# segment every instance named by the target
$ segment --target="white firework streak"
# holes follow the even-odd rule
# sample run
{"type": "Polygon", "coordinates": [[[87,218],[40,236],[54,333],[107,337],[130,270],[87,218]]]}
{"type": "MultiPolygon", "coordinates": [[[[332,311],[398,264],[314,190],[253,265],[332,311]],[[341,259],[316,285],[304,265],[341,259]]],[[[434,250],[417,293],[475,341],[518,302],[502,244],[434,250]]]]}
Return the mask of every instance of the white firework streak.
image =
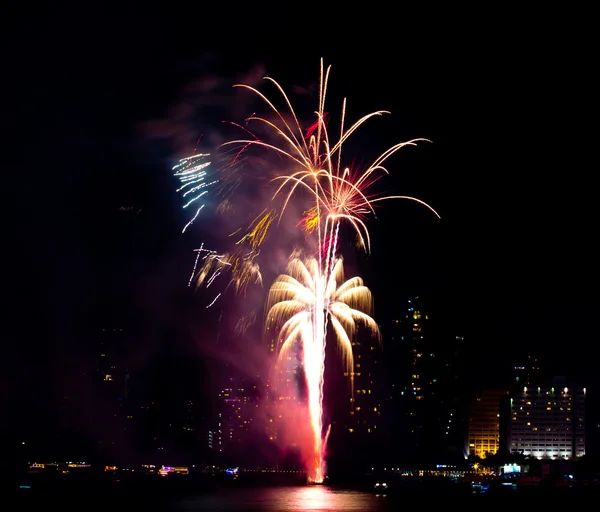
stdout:
{"type": "Polygon", "coordinates": [[[211,162],[209,161],[200,161],[197,159],[205,159],[211,155],[200,153],[179,160],[179,163],[173,167],[174,175],[179,179],[180,187],[176,190],[187,200],[183,206],[184,210],[193,204],[196,208],[195,213],[182,230],[182,234],[194,222],[205,205],[204,203],[198,205],[198,200],[207,195],[209,191],[208,188],[219,180],[206,181],[207,175],[207,169],[211,162]]]}
{"type": "MultiPolygon", "coordinates": [[[[197,254],[194,263],[193,269],[190,277],[188,281],[188,287],[190,287],[192,282],[196,276],[202,273],[206,273],[207,274],[201,279],[206,282],[207,289],[222,272],[222,266],[231,266],[230,262],[226,260],[226,256],[215,251],[204,248],[204,243],[202,243],[200,247],[194,250],[197,254]],[[201,258],[205,263],[201,268],[198,272],[198,264],[201,258]],[[218,265],[212,265],[212,263],[217,261],[218,265]]],[[[212,306],[223,293],[218,293],[207,307],[208,308],[212,306]]]]}

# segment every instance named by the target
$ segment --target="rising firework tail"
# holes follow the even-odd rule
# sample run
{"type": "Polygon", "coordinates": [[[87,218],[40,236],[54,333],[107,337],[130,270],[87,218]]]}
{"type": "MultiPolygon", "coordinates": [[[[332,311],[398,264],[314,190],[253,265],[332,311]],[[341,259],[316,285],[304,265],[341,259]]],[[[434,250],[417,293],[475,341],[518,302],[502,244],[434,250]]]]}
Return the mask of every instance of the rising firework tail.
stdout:
{"type": "MultiPolygon", "coordinates": [[[[267,302],[267,331],[274,330],[280,343],[279,352],[279,361],[285,360],[295,343],[301,343],[305,348],[304,334],[311,334],[306,343],[315,343],[311,330],[315,316],[324,312],[331,323],[343,358],[346,370],[350,375],[353,370],[352,340],[356,334],[359,325],[363,325],[375,336],[380,339],[379,329],[372,317],[373,297],[360,276],[344,280],[343,260],[340,256],[335,262],[332,271],[327,274],[323,273],[316,257],[304,260],[297,258],[291,259],[286,273],[279,276],[270,287],[267,302]]],[[[312,367],[317,362],[307,361],[312,367]]]]}
{"type": "Polygon", "coordinates": [[[347,373],[351,376],[351,387],[353,387],[353,363],[352,340],[361,324],[380,340],[379,327],[370,315],[373,301],[371,293],[359,276],[344,281],[342,258],[337,258],[330,269],[323,269],[316,257],[305,260],[294,258],[289,263],[287,273],[279,276],[272,285],[268,293],[266,322],[267,336],[277,335],[279,343],[279,363],[286,361],[295,346],[299,344],[308,397],[308,415],[313,433],[313,465],[309,469],[310,482],[319,483],[325,478],[324,461],[327,436],[323,436],[323,399],[327,322],[331,323],[347,373]]]}

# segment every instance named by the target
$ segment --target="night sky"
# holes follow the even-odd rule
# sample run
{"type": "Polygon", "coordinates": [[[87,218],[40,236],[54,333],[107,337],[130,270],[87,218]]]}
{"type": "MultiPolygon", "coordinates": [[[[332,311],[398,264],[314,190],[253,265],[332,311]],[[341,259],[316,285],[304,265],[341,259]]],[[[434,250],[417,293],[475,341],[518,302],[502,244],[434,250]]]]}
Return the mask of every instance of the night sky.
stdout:
{"type": "MultiPolygon", "coordinates": [[[[598,305],[596,166],[591,154],[597,112],[591,52],[583,26],[585,14],[433,13],[403,13],[400,20],[386,14],[342,13],[311,21],[279,12],[218,13],[214,7],[199,15],[189,8],[137,9],[124,2],[118,9],[80,4],[32,12],[12,11],[2,47],[3,86],[4,191],[9,239],[5,244],[5,321],[3,326],[5,379],[17,378],[17,386],[3,385],[3,399],[14,398],[73,362],[85,339],[82,332],[106,325],[134,325],[151,345],[168,335],[189,329],[186,318],[204,326],[213,320],[202,311],[190,311],[186,281],[204,231],[200,221],[184,236],[179,232],[186,219],[169,169],[199,134],[209,137],[223,119],[252,114],[229,87],[242,78],[269,74],[289,90],[313,90],[321,56],[332,67],[330,108],[337,109],[346,95],[351,117],[384,108],[393,114],[374,121],[357,134],[352,154],[372,156],[396,142],[421,136],[433,141],[401,151],[390,161],[385,190],[422,198],[443,216],[439,221],[413,203],[389,202],[369,224],[373,238],[372,255],[351,255],[375,294],[377,320],[384,322],[410,293],[429,293],[448,323],[456,323],[482,361],[509,355],[515,350],[540,352],[561,370],[592,376],[596,367],[598,305]]],[[[305,93],[299,100],[307,117],[313,107],[305,93]]]]}

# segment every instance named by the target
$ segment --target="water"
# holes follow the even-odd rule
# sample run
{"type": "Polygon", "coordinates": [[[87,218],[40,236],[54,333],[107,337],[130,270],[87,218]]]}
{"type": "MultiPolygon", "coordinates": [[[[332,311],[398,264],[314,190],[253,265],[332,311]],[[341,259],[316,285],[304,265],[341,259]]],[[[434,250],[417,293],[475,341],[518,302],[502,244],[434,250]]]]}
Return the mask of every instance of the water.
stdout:
{"type": "Polygon", "coordinates": [[[303,512],[307,511],[316,512],[336,511],[353,512],[382,512],[394,509],[388,503],[388,498],[370,493],[351,490],[342,490],[329,488],[325,486],[300,486],[298,487],[283,487],[221,490],[214,494],[175,500],[170,505],[169,510],[184,512],[235,512],[239,511],[284,512],[303,512]]]}
{"type": "Polygon", "coordinates": [[[17,497],[6,496],[6,503],[11,502],[7,511],[21,512],[46,510],[52,508],[58,508],[63,512],[86,510],[90,508],[112,512],[124,511],[167,512],[312,512],[385,512],[399,510],[418,502],[422,509],[439,508],[440,504],[459,504],[463,512],[474,510],[479,511],[493,503],[507,508],[522,503],[534,504],[538,507],[566,505],[575,501],[598,502],[599,494],[597,489],[589,492],[554,489],[527,489],[519,492],[501,493],[497,491],[481,494],[473,494],[469,488],[430,487],[419,489],[399,489],[388,495],[378,495],[373,492],[330,487],[329,486],[295,486],[267,487],[218,487],[211,489],[158,489],[154,486],[137,489],[91,489],[78,488],[32,492],[28,491],[20,492],[17,497]]]}

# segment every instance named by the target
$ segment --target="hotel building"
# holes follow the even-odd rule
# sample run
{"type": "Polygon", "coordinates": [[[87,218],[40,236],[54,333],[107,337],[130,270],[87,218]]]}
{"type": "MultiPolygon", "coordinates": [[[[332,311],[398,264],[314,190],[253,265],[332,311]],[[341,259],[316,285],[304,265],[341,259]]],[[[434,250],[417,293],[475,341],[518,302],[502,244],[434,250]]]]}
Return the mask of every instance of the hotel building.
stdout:
{"type": "Polygon", "coordinates": [[[574,386],[568,387],[555,379],[556,387],[524,387],[510,398],[510,416],[508,434],[508,447],[510,452],[538,458],[575,458],[585,455],[585,408],[586,388],[574,386]]]}

